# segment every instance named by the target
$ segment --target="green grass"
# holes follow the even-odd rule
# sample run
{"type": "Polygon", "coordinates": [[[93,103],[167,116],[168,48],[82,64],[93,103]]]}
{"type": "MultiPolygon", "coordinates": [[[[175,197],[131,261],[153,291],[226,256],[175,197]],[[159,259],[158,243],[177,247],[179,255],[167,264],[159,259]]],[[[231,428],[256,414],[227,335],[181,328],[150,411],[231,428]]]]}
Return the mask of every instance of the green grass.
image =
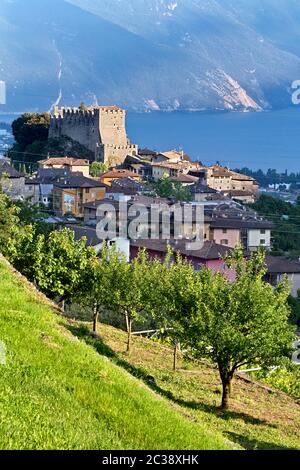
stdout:
{"type": "Polygon", "coordinates": [[[92,338],[89,334],[90,324],[81,322],[70,322],[70,329],[98,351],[101,356],[105,355],[129,372],[142,380],[153,390],[169,400],[177,410],[208,429],[216,435],[220,433],[234,443],[236,448],[254,450],[283,450],[300,449],[300,407],[293,398],[281,392],[271,391],[256,383],[250,383],[241,378],[237,378],[234,385],[234,397],[231,404],[231,410],[224,413],[218,409],[221,399],[221,390],[220,381],[217,370],[213,367],[206,363],[187,362],[181,357],[178,364],[179,368],[177,372],[172,372],[172,351],[160,344],[143,338],[135,337],[133,350],[129,356],[124,353],[126,346],[126,333],[111,327],[100,325],[98,330],[102,340],[92,338]]]}
{"type": "Polygon", "coordinates": [[[7,350],[7,364],[0,367],[0,449],[193,449],[223,449],[232,448],[232,444],[216,429],[211,429],[208,421],[194,418],[191,412],[182,412],[179,406],[146,386],[143,381],[133,376],[132,370],[124,370],[124,364],[117,364],[113,354],[109,359],[107,354],[99,354],[94,344],[88,345],[84,338],[78,339],[72,335],[72,328],[76,327],[54,313],[50,305],[27,286],[26,282],[16,277],[4,263],[0,261],[0,340],[5,342],[7,350]]]}

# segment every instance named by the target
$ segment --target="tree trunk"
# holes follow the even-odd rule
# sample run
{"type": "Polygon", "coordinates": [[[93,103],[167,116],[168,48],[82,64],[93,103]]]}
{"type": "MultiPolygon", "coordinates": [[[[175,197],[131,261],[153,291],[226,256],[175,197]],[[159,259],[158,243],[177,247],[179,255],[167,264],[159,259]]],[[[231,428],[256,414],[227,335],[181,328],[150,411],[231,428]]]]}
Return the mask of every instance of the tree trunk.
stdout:
{"type": "Polygon", "coordinates": [[[178,343],[176,339],[174,342],[173,360],[173,371],[175,372],[177,368],[177,359],[178,343]]]}
{"type": "Polygon", "coordinates": [[[97,326],[99,314],[99,310],[98,310],[97,306],[94,306],[93,313],[93,332],[96,333],[97,333],[97,326]]]}
{"type": "Polygon", "coordinates": [[[127,353],[129,353],[131,349],[131,342],[132,324],[132,319],[127,315],[126,315],[127,333],[127,353]]]}
{"type": "Polygon", "coordinates": [[[230,397],[232,393],[232,377],[228,376],[222,379],[223,394],[222,392],[222,400],[221,409],[224,410],[228,410],[229,408],[230,401],[230,397]]]}
{"type": "Polygon", "coordinates": [[[61,308],[64,313],[65,311],[65,300],[62,300],[61,303],[61,308]]]}

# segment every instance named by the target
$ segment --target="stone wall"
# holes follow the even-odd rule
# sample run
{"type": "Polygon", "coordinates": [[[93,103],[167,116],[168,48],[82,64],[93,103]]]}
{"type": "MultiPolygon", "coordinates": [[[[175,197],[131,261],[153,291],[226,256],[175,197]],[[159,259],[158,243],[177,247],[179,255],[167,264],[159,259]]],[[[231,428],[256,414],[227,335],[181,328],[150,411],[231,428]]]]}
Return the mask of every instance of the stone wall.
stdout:
{"type": "Polygon", "coordinates": [[[125,123],[126,115],[125,111],[116,107],[94,107],[83,110],[76,108],[58,108],[56,107],[52,116],[50,125],[49,138],[60,138],[64,136],[68,137],[80,143],[92,152],[94,156],[94,160],[102,161],[108,163],[118,164],[122,163],[127,155],[132,155],[138,153],[138,147],[130,142],[127,136],[125,123]]]}

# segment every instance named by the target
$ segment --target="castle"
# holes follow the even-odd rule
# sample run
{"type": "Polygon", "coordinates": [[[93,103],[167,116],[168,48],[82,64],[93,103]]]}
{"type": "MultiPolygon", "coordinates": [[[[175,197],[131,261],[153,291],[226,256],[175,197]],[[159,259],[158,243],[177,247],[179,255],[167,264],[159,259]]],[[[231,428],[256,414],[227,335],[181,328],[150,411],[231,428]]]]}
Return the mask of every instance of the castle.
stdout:
{"type": "Polygon", "coordinates": [[[94,156],[94,160],[106,163],[110,166],[118,165],[124,161],[127,155],[136,155],[138,152],[138,146],[130,143],[126,133],[126,129],[125,120],[126,114],[125,110],[115,106],[95,106],[87,108],[61,108],[55,107],[51,118],[49,138],[53,138],[68,137],[78,142],[92,152],[94,156]]]}

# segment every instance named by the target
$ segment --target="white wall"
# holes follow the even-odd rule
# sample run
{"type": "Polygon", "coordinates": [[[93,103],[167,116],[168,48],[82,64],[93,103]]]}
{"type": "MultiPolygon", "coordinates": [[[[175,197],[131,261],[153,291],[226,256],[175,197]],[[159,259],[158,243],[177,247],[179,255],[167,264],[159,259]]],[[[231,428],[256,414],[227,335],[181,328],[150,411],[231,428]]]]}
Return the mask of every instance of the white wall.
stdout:
{"type": "Polygon", "coordinates": [[[269,230],[265,230],[265,233],[261,233],[261,230],[257,229],[250,229],[252,230],[248,230],[248,249],[253,250],[254,250],[261,246],[263,247],[270,248],[271,246],[271,231],[269,230]],[[261,240],[265,240],[265,244],[261,244],[261,240]]]}

